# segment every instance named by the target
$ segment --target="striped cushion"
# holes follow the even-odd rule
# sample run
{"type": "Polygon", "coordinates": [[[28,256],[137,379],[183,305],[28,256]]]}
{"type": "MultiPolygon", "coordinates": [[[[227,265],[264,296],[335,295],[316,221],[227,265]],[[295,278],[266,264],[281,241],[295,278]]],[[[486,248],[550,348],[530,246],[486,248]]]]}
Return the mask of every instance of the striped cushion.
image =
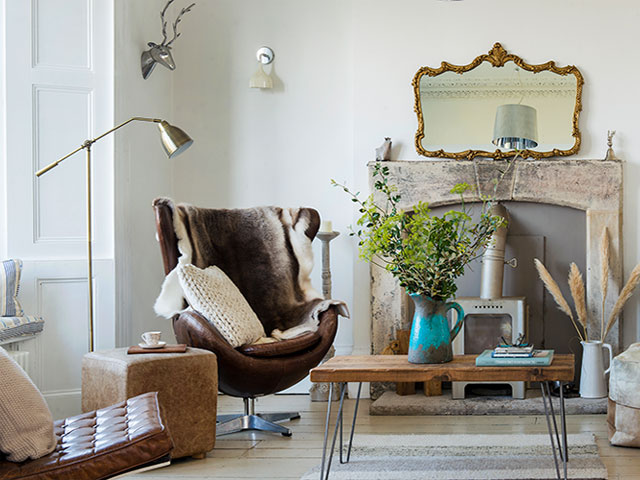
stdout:
{"type": "Polygon", "coordinates": [[[0,343],[12,339],[16,339],[23,336],[33,335],[42,331],[44,326],[44,321],[42,318],[34,316],[22,316],[18,317],[0,317],[0,343]]]}
{"type": "Polygon", "coordinates": [[[17,299],[19,289],[20,275],[22,265],[22,261],[17,259],[10,259],[2,262],[0,270],[0,316],[6,316],[11,317],[24,315],[22,309],[17,299]]]}

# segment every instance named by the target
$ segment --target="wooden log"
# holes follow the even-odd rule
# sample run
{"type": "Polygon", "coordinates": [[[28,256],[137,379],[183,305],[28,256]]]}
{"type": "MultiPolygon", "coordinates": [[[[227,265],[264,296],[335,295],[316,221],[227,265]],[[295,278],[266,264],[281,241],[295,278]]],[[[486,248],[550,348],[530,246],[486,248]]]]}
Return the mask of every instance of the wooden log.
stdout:
{"type": "Polygon", "coordinates": [[[408,395],[412,395],[416,393],[416,387],[415,382],[398,382],[396,385],[396,393],[399,395],[403,396],[408,395]]]}
{"type": "MultiPolygon", "coordinates": [[[[410,334],[410,330],[396,330],[396,338],[398,343],[399,349],[400,354],[404,355],[408,354],[409,342],[410,334]]],[[[403,396],[408,395],[412,395],[416,393],[416,387],[415,382],[397,382],[396,385],[396,394],[403,396]]]]}
{"type": "Polygon", "coordinates": [[[442,382],[438,380],[431,380],[423,383],[424,387],[424,396],[438,396],[442,395],[442,382]]]}

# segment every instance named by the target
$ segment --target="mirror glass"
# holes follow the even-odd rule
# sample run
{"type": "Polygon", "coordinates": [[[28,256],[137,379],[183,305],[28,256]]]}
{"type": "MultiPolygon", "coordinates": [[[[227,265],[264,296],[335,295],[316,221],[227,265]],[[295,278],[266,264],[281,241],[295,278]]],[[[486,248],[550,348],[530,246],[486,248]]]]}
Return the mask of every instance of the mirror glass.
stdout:
{"type": "Polygon", "coordinates": [[[467,66],[457,66],[444,63],[440,69],[422,68],[414,80],[419,127],[416,137],[417,152],[426,156],[457,158],[471,158],[478,156],[501,158],[512,156],[514,152],[509,145],[502,147],[492,143],[498,107],[506,105],[522,105],[535,108],[533,132],[537,128],[536,144],[521,152],[521,156],[539,158],[553,156],[563,156],[576,153],[580,143],[580,133],[577,127],[583,79],[575,67],[556,68],[552,61],[544,65],[528,65],[518,57],[508,54],[497,44],[488,55],[483,55],[467,66]],[[504,56],[495,61],[492,55],[499,47],[504,56]]]}

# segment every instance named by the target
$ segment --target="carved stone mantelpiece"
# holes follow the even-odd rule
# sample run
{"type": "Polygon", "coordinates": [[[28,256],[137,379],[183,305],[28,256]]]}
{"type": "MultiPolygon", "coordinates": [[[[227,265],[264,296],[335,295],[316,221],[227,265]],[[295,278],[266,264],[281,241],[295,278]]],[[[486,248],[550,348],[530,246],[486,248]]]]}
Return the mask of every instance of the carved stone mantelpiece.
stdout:
{"type": "MultiPolygon", "coordinates": [[[[613,307],[622,284],[622,162],[618,160],[518,160],[514,161],[498,187],[496,196],[499,201],[529,202],[569,207],[584,211],[586,215],[586,269],[587,301],[590,320],[589,327],[592,332],[600,331],[599,319],[601,310],[599,253],[600,235],[604,226],[608,227],[611,243],[610,278],[606,303],[608,312],[613,307]]],[[[402,161],[384,162],[390,171],[389,181],[397,186],[402,197],[400,207],[407,210],[419,201],[428,202],[432,207],[459,204],[459,197],[449,192],[454,184],[464,182],[479,186],[482,194],[490,194],[494,188],[492,182],[506,166],[506,161],[477,160],[473,161],[448,160],[402,161]]],[[[384,270],[371,265],[372,324],[372,353],[380,353],[394,335],[396,329],[407,328],[407,297],[392,276],[384,270]]],[[[620,320],[611,331],[607,340],[617,352],[620,347],[620,320]]],[[[370,187],[377,201],[382,199],[371,183],[370,187]]],[[[373,166],[373,162],[369,164],[370,184],[373,166]]],[[[477,196],[470,201],[480,200],[477,196]]]]}

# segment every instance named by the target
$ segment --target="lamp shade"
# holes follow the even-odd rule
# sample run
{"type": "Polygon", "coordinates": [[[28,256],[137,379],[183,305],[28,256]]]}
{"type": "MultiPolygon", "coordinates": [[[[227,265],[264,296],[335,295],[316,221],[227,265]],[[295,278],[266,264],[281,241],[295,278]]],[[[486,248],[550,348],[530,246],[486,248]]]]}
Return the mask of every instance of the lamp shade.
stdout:
{"type": "Polygon", "coordinates": [[[180,154],[185,150],[190,147],[193,141],[183,130],[170,124],[164,120],[157,125],[161,134],[161,141],[164,149],[169,158],[172,158],[180,154]]]}
{"type": "Polygon", "coordinates": [[[537,114],[536,109],[530,106],[518,104],[507,104],[498,106],[496,113],[494,128],[494,133],[492,143],[499,147],[519,150],[533,148],[538,145],[537,121],[537,114]]]}
{"type": "Polygon", "coordinates": [[[251,76],[249,84],[250,88],[270,89],[273,88],[273,82],[271,76],[266,73],[263,68],[261,63],[255,73],[251,76]]]}

